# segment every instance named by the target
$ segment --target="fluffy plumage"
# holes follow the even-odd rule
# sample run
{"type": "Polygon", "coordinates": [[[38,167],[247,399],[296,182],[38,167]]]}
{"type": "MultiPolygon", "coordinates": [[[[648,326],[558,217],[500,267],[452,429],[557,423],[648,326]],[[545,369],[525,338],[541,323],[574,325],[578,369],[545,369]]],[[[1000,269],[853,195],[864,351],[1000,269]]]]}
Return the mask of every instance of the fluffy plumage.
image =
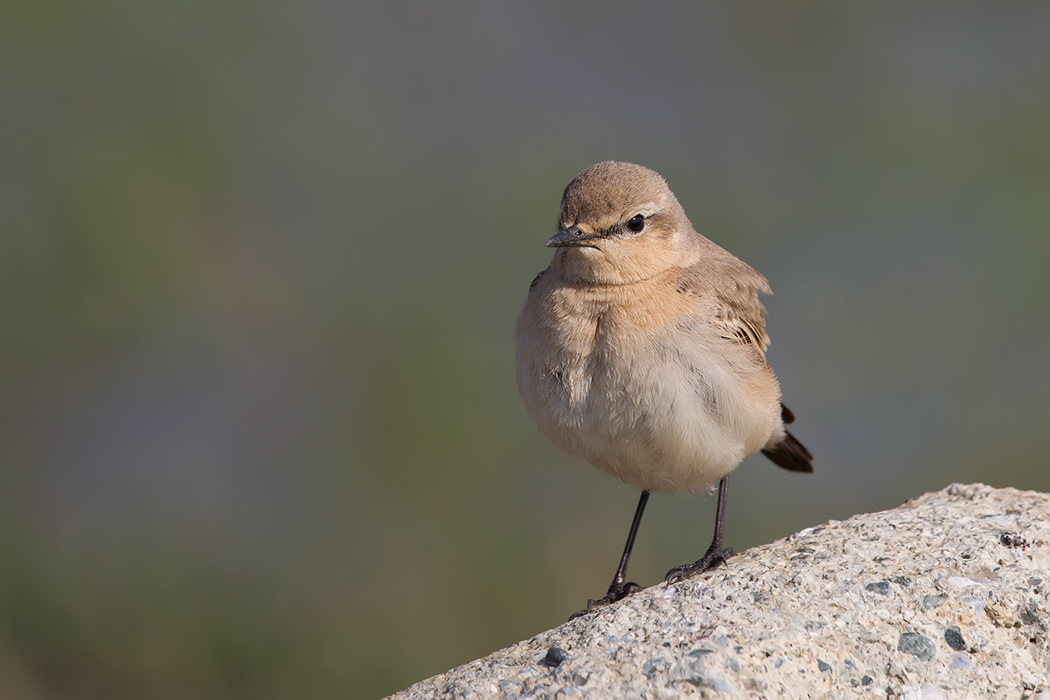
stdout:
{"type": "Polygon", "coordinates": [[[788,439],[781,413],[779,385],[764,356],[769,343],[759,293],[771,293],[764,276],[695,231],[661,175],[629,163],[602,162],[581,173],[566,188],[562,202],[559,234],[548,244],[558,248],[550,267],[534,280],[517,329],[517,383],[530,414],[545,435],[564,450],[644,490],[667,493],[708,491],[748,456],[764,449],[777,464],[799,472],[805,449],[788,439]],[[645,219],[641,232],[633,232],[627,224],[638,215],[645,219]]]}

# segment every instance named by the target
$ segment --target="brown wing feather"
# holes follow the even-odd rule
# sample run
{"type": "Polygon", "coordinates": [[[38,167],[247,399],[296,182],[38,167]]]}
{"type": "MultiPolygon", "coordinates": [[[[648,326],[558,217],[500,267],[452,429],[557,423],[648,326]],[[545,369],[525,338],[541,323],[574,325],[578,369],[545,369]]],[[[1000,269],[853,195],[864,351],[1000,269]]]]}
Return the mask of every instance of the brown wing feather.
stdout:
{"type": "Polygon", "coordinates": [[[771,341],[765,331],[765,310],[759,299],[759,293],[770,294],[771,290],[765,278],[751,267],[711,243],[716,252],[692,267],[683,271],[678,288],[699,296],[709,295],[714,301],[714,322],[722,328],[724,338],[751,345],[763,356],[771,341]]]}
{"type": "Polygon", "coordinates": [[[764,353],[769,348],[770,340],[765,331],[765,310],[759,299],[759,293],[771,294],[768,283],[763,276],[742,262],[734,258],[727,266],[732,275],[733,284],[720,286],[717,295],[727,311],[726,320],[734,330],[734,334],[738,335],[737,329],[742,330],[753,344],[764,353]]]}

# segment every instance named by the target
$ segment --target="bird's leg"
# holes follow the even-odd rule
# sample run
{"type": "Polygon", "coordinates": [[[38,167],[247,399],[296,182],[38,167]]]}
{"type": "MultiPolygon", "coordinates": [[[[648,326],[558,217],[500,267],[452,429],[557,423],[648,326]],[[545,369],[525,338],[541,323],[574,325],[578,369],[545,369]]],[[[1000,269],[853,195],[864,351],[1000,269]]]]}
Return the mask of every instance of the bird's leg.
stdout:
{"type": "Polygon", "coordinates": [[[643,491],[637,506],[623,554],[615,575],[606,595],[600,600],[589,599],[585,610],[578,611],[569,618],[571,620],[597,609],[618,601],[630,595],[642,587],[633,582],[625,582],[626,571],[629,559],[640,523],[649,495],[649,491],[643,491]]]}
{"type": "Polygon", "coordinates": [[[728,480],[728,475],[720,480],[714,537],[710,546],[702,558],[694,563],[673,568],[666,574],[666,583],[671,584],[677,583],[692,576],[715,568],[721,564],[727,563],[727,559],[732,556],[733,552],[731,548],[722,549],[722,531],[728,480]]]}

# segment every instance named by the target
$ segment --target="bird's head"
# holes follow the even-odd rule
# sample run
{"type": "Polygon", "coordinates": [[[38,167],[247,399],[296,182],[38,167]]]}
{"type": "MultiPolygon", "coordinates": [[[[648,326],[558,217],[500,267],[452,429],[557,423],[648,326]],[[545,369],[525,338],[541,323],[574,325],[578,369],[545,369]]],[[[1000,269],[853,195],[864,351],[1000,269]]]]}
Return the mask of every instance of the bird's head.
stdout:
{"type": "Polygon", "coordinates": [[[553,263],[567,279],[598,284],[627,284],[654,277],[671,268],[689,264],[696,260],[696,235],[682,208],[662,177],[650,169],[630,163],[605,161],[586,169],[570,182],[564,191],[559,222],[559,232],[545,244],[558,249],[553,263]]]}

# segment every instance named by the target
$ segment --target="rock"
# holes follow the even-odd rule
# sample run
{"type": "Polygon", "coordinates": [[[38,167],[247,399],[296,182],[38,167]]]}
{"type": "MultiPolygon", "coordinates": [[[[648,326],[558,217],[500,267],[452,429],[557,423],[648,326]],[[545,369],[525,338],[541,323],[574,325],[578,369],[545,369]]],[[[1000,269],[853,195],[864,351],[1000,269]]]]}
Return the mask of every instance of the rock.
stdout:
{"type": "Polygon", "coordinates": [[[945,641],[953,650],[960,651],[964,651],[966,647],[965,641],[962,635],[959,627],[952,625],[945,630],[944,637],[945,641]]]}
{"type": "Polygon", "coordinates": [[[921,660],[928,661],[933,659],[937,649],[931,640],[919,633],[913,632],[905,632],[900,635],[898,639],[897,650],[914,656],[921,660]]]}
{"type": "Polygon", "coordinates": [[[564,650],[556,646],[551,646],[543,660],[544,665],[551,668],[557,668],[565,660],[567,656],[564,650]]]}
{"type": "Polygon", "coordinates": [[[881,581],[869,583],[865,586],[865,590],[887,596],[891,595],[891,587],[889,581],[881,581]]]}
{"type": "Polygon", "coordinates": [[[673,586],[658,584],[614,605],[417,684],[391,697],[401,700],[428,698],[659,698],[683,696],[741,698],[834,698],[855,696],[917,698],[998,697],[1050,699],[1050,604],[1044,581],[1050,579],[1050,496],[1041,493],[956,484],[888,511],[829,522],[734,557],[724,567],[673,586]]]}

